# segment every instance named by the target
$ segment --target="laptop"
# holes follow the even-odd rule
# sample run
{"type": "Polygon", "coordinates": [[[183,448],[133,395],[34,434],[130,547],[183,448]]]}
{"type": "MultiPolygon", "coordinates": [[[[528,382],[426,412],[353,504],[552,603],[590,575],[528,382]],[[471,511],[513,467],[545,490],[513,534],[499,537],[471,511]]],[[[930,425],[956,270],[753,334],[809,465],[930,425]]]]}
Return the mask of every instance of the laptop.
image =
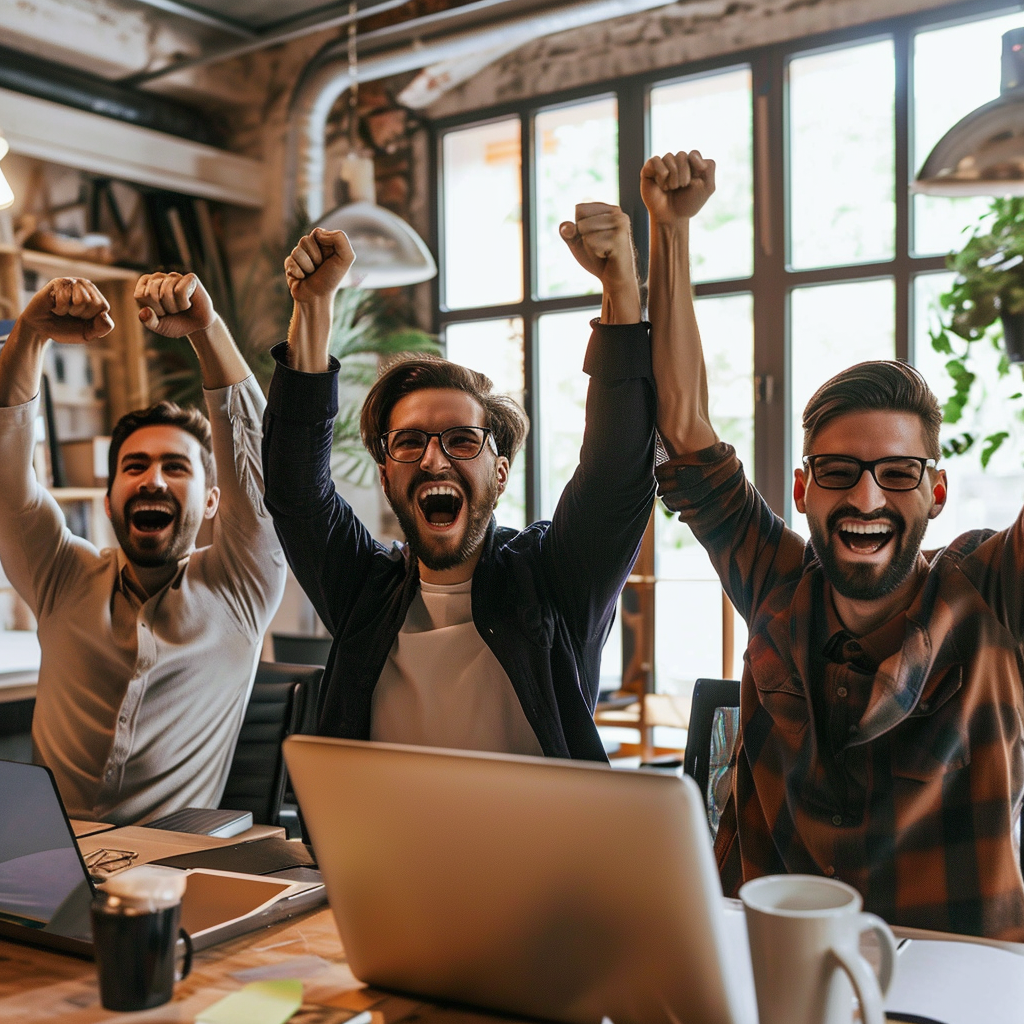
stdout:
{"type": "Polygon", "coordinates": [[[704,806],[693,780],[655,772],[618,770],[590,763],[299,736],[286,738],[284,752],[352,972],[365,983],[418,996],[568,1024],[599,1024],[605,1016],[618,1024],[746,1024],[756,1020],[752,977],[740,913],[737,934],[727,922],[704,806]]]}
{"type": "MultiPolygon", "coordinates": [[[[0,936],[86,957],[93,956],[90,905],[96,890],[50,770],[41,766],[0,760],[0,936]]],[[[182,925],[189,933],[197,950],[282,920],[324,902],[323,883],[201,869],[190,870],[182,907],[182,925]]],[[[134,860],[129,852],[124,859],[125,868],[134,860]]],[[[125,850],[107,851],[125,856],[125,850]]]]}

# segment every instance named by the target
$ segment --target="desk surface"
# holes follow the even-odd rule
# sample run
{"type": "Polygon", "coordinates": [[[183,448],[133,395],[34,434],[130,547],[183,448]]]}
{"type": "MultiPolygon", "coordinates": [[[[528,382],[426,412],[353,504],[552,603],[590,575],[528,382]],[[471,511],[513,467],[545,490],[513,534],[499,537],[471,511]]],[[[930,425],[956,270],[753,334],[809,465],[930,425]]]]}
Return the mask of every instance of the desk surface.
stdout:
{"type": "MultiPolygon", "coordinates": [[[[414,1020],[419,1024],[487,1024],[498,1019],[488,1015],[449,1010],[366,988],[349,971],[330,910],[326,908],[198,953],[190,976],[176,986],[174,999],[168,1005],[142,1013],[119,1014],[100,1007],[95,968],[91,962],[0,940],[0,1019],[6,1024],[94,1024],[112,1022],[147,1024],[190,1024],[198,1012],[245,984],[232,973],[271,965],[286,965],[290,959],[318,956],[330,963],[303,979],[306,1005],[331,1006],[354,1014],[373,1008],[375,1024],[392,1024],[414,1020]]],[[[500,1018],[506,1024],[517,1024],[508,1018],[500,1018]]]]}

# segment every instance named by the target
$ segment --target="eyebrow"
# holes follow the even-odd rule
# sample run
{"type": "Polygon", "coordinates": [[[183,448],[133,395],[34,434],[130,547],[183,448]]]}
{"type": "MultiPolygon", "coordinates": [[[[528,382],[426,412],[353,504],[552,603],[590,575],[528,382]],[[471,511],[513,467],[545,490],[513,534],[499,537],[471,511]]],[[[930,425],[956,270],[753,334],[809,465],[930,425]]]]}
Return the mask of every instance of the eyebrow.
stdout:
{"type": "Polygon", "coordinates": [[[156,456],[152,456],[148,453],[144,452],[130,452],[119,455],[119,464],[123,465],[127,462],[134,460],[149,462],[157,461],[164,462],[178,460],[186,462],[191,466],[191,459],[189,455],[185,453],[171,452],[163,452],[156,456]]]}

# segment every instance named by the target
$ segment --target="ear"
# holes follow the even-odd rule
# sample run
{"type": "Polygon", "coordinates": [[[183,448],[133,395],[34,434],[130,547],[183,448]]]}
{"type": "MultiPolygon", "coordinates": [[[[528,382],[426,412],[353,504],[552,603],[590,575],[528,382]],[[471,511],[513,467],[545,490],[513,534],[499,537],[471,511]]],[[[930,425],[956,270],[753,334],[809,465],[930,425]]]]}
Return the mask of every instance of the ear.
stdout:
{"type": "Polygon", "coordinates": [[[390,501],[389,485],[386,473],[386,463],[378,463],[379,480],[385,496],[390,501]]]}
{"type": "Polygon", "coordinates": [[[796,468],[794,472],[793,497],[795,506],[801,514],[806,514],[805,501],[807,480],[803,468],[796,468]]]}
{"type": "Polygon", "coordinates": [[[935,473],[935,478],[932,485],[932,505],[928,513],[929,520],[939,516],[947,500],[948,489],[948,484],[945,470],[937,470],[935,473]]]}
{"type": "Polygon", "coordinates": [[[203,518],[208,520],[214,517],[218,509],[221,492],[219,487],[215,486],[209,490],[207,495],[203,518]]]}
{"type": "Polygon", "coordinates": [[[104,509],[108,519],[112,518],[111,517],[111,513],[110,498],[108,493],[104,498],[104,509]]]}
{"type": "Polygon", "coordinates": [[[498,497],[503,494],[507,486],[510,473],[510,464],[508,459],[503,456],[499,456],[496,460],[495,470],[497,483],[498,497]]]}

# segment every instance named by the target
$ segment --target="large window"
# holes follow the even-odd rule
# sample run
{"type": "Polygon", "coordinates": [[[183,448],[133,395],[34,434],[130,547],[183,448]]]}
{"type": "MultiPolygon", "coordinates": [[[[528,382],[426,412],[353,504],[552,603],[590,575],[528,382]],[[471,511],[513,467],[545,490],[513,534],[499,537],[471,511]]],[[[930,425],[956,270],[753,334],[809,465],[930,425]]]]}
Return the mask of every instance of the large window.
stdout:
{"type": "MultiPolygon", "coordinates": [[[[942,401],[951,391],[945,360],[928,343],[938,295],[949,284],[944,255],[958,245],[987,202],[911,196],[909,183],[934,144],[962,115],[998,95],[1001,35],[1024,22],[1024,13],[977,2],[608,83],[588,90],[439,123],[440,327],[451,357],[486,371],[501,387],[522,394],[532,421],[531,436],[498,519],[514,525],[549,515],[579,453],[586,379],[581,370],[588,320],[598,312],[594,281],[575,267],[556,231],[580,200],[619,202],[633,217],[641,264],[645,264],[646,221],[637,186],[640,167],[649,154],[695,148],[716,159],[718,190],[691,232],[693,276],[708,372],[712,413],[719,435],[733,444],[767,502],[797,530],[806,529],[791,503],[792,474],[801,454],[801,412],[809,396],[829,375],[862,358],[904,358],[919,365],[942,401]]],[[[651,553],[633,583],[651,588],[653,599],[634,602],[652,645],[654,686],[660,691],[685,695],[699,676],[738,675],[746,629],[737,621],[733,634],[714,571],[690,532],[657,508],[653,517],[651,553]]],[[[925,546],[940,545],[968,527],[1006,525],[1024,496],[1024,424],[1003,422],[1003,399],[1023,389],[1019,369],[999,378],[996,352],[980,344],[978,399],[950,434],[1010,429],[1011,437],[983,472],[975,455],[949,461],[950,505],[930,527],[925,546]]],[[[602,674],[615,681],[619,649],[608,649],[602,674]]]]}

